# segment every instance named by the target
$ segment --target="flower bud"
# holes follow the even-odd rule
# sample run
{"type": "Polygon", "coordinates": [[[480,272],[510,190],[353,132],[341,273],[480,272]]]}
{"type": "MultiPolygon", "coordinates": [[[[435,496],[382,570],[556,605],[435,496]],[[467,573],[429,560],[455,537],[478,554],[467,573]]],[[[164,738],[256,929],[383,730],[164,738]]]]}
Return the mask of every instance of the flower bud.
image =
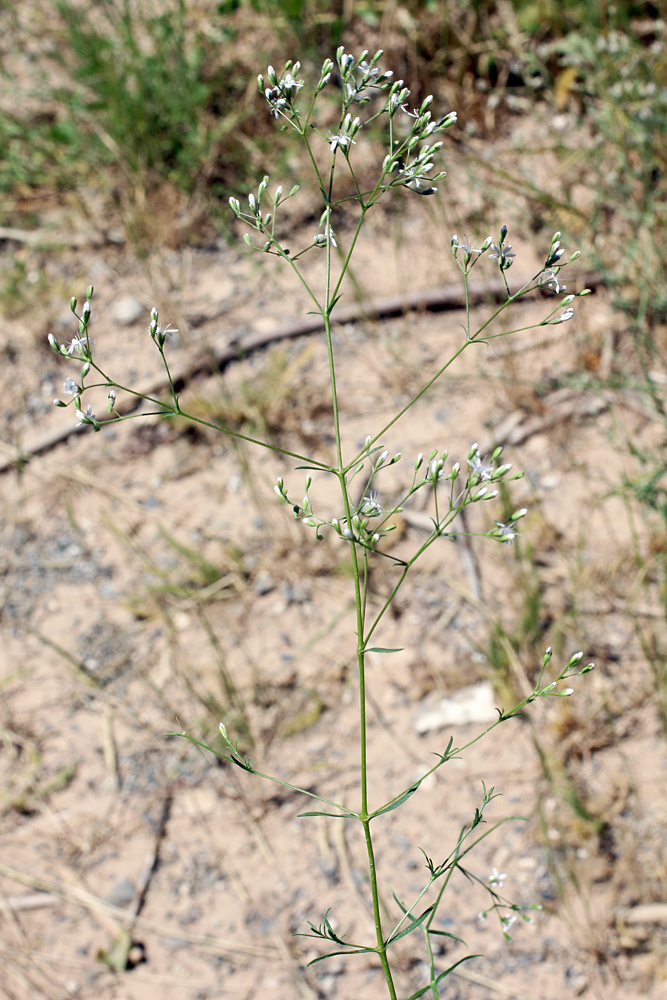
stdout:
{"type": "Polygon", "coordinates": [[[511,463],[508,463],[501,466],[493,472],[491,477],[493,481],[505,475],[512,467],[511,463]]]}
{"type": "Polygon", "coordinates": [[[92,299],[94,291],[94,287],[91,285],[87,287],[86,294],[87,301],[90,301],[92,299]]]}
{"type": "Polygon", "coordinates": [[[53,402],[56,407],[66,407],[67,404],[59,399],[54,399],[53,402]]]}
{"type": "Polygon", "coordinates": [[[60,354],[61,350],[54,335],[50,333],[48,336],[48,342],[51,347],[55,353],[60,354]]]}
{"type": "Polygon", "coordinates": [[[77,305],[77,299],[76,297],[72,297],[70,301],[70,308],[73,314],[75,312],[77,305]]]}

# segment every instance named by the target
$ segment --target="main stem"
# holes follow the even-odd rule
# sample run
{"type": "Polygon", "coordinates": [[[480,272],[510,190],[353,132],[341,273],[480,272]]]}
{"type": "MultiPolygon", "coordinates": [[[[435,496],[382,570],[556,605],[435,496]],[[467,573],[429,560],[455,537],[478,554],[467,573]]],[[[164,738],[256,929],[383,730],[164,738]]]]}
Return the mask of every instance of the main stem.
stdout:
{"type": "MultiPolygon", "coordinates": [[[[351,540],[350,545],[353,566],[356,612],[357,654],[359,674],[360,746],[360,773],[361,807],[359,818],[363,826],[369,871],[377,950],[386,980],[390,1000],[398,1000],[387,954],[387,947],[383,934],[374,850],[370,826],[368,802],[367,747],[365,652],[364,621],[364,604],[357,546],[351,540]]],[[[331,299],[331,254],[330,223],[331,209],[330,204],[326,213],[327,253],[325,308],[323,312],[331,388],[337,465],[336,472],[341,491],[347,526],[351,527],[352,513],[346,478],[346,472],[343,461],[333,348],[330,323],[331,299]]],[[[341,274],[336,290],[340,287],[341,274]]],[[[344,269],[349,261],[349,254],[344,269]]]]}

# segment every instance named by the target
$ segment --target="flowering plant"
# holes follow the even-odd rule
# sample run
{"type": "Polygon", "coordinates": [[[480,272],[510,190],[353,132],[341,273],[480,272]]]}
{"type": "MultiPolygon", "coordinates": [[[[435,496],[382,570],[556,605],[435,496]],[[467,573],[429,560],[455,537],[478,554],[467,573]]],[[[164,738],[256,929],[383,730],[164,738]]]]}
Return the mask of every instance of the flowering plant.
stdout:
{"type": "MultiPolygon", "coordinates": [[[[326,59],[311,88],[300,78],[301,64],[288,62],[280,74],[271,65],[257,83],[272,115],[293,133],[304,149],[322,199],[319,229],[297,253],[287,249],[276,224],[283,204],[300,190],[296,185],[286,194],[279,184],[271,195],[268,176],[243,200],[230,198],[232,213],[251,230],[243,239],[255,251],[276,257],[302,285],[323,322],[328,364],[335,460],[332,464],[313,454],[300,454],[187,414],[175,389],[165,349],[172,328],[160,326],[157,308],[152,310],[148,329],[169,377],[171,402],[146,397],[161,415],[180,415],[296,460],[306,473],[303,499],[294,500],[292,487],[281,476],[273,489],[301,524],[322,540],[326,531],[348,548],[352,566],[359,717],[358,801],[354,808],[257,770],[221,722],[222,751],[206,748],[242,771],[294,789],[324,807],[301,815],[353,820],[362,827],[367,862],[369,899],[374,917],[375,944],[365,946],[337,932],[327,913],[306,932],[330,948],[315,961],[334,955],[368,953],[380,960],[389,998],[397,998],[391,946],[415,931],[422,932],[430,971],[428,984],[408,998],[413,1000],[426,993],[438,998],[440,985],[455,966],[437,968],[433,922],[456,870],[481,883],[491,898],[483,916],[495,910],[505,937],[516,918],[529,919],[525,908],[499,895],[506,877],[495,870],[485,883],[464,866],[469,852],[492,831],[478,832],[486,807],[497,794],[484,784],[481,804],[441,862],[426,857],[427,876],[423,888],[411,902],[394,895],[395,913],[382,914],[373,829],[384,815],[401,807],[432,774],[491,730],[522,713],[530,703],[541,698],[567,697],[573,692],[561,682],[592,670],[592,664],[581,666],[582,653],[573,654],[552,680],[544,679],[553,651],[546,650],[532,692],[510,711],[498,709],[498,720],[458,748],[452,741],[435,753],[436,762],[388,802],[372,802],[367,761],[368,653],[390,654],[397,651],[373,645],[374,635],[413,567],[429,548],[466,530],[460,516],[473,504],[494,503],[500,484],[521,476],[502,460],[500,446],[486,456],[474,442],[462,460],[450,463],[447,451],[436,447],[413,458],[410,483],[396,501],[384,507],[376,482],[403,458],[383,447],[387,434],[468,347],[527,328],[494,331],[494,322],[517,300],[538,288],[559,295],[561,270],[579,256],[575,252],[565,261],[559,233],[553,236],[538,274],[512,292],[507,276],[516,258],[503,225],[496,241],[490,235],[477,248],[471,236],[451,238],[451,253],[463,279],[466,306],[463,339],[453,354],[383,426],[370,429],[362,448],[344,449],[336,376],[336,353],[330,326],[367,212],[390,190],[404,188],[409,197],[433,196],[446,172],[433,172],[444,143],[438,138],[456,123],[456,113],[434,116],[431,96],[411,111],[408,88],[379,67],[382,52],[354,57],[340,47],[334,60],[326,59]],[[386,551],[382,541],[396,527],[396,516],[420,491],[428,494],[432,507],[431,530],[409,556],[386,551]],[[469,275],[484,257],[502,276],[507,295],[487,320],[474,330],[468,294],[469,275]],[[354,149],[360,134],[372,121],[382,125],[387,147],[372,181],[363,183],[354,166],[354,149]],[[369,588],[370,569],[374,559],[389,559],[397,571],[388,599],[378,601],[369,588]],[[331,513],[310,497],[314,477],[333,476],[338,486],[338,509],[331,513]],[[302,271],[301,260],[310,251],[325,253],[325,275],[322,287],[312,287],[302,271]],[[327,89],[338,101],[334,124],[322,124],[315,114],[327,89]],[[343,238],[338,220],[341,207],[352,201],[359,209],[352,233],[343,238]],[[353,181],[339,196],[339,179],[343,167],[353,181]],[[360,499],[354,500],[352,483],[358,477],[366,482],[360,499]],[[326,169],[319,164],[328,145],[326,169]]],[[[69,376],[63,388],[73,398],[79,424],[99,432],[106,423],[127,419],[116,407],[117,393],[142,395],[119,383],[97,365],[88,331],[93,293],[91,286],[80,314],[74,298],[70,306],[79,323],[71,343],[61,345],[50,335],[52,349],[66,360],[82,363],[79,383],[69,376]],[[84,393],[102,385],[108,393],[108,419],[100,420],[81,401],[84,393]]],[[[521,508],[504,521],[494,521],[484,533],[490,540],[511,544],[526,510],[521,508]]],[[[562,323],[572,318],[574,295],[566,295],[537,325],[562,323]]],[[[181,735],[200,746],[207,746],[183,731],[181,735]]]]}

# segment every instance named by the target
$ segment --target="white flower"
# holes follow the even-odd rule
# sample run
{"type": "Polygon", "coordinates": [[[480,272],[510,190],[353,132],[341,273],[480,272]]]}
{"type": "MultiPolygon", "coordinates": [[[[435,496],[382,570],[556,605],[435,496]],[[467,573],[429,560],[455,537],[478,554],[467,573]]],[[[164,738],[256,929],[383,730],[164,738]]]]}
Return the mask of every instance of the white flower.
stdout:
{"type": "Polygon", "coordinates": [[[491,253],[488,255],[490,259],[499,259],[499,265],[502,270],[507,270],[511,265],[516,255],[510,252],[512,245],[503,245],[491,244],[491,253]]]}
{"type": "Polygon", "coordinates": [[[370,490],[368,495],[363,497],[362,514],[369,516],[379,516],[382,512],[383,509],[379,501],[379,495],[378,491],[370,490]]]}
{"type": "Polygon", "coordinates": [[[92,412],[92,408],[90,404],[85,412],[77,407],[77,427],[87,424],[94,425],[98,425],[95,416],[92,412]]]}
{"type": "Polygon", "coordinates": [[[337,243],[335,237],[335,233],[329,224],[326,224],[324,233],[318,233],[313,242],[318,246],[326,246],[328,241],[333,247],[337,247],[337,243]]]}
{"type": "Polygon", "coordinates": [[[431,181],[425,174],[433,168],[433,163],[429,162],[423,163],[418,163],[413,166],[408,166],[399,172],[408,180],[404,181],[405,187],[415,190],[419,190],[422,186],[422,181],[430,185],[431,181]]]}
{"type": "Polygon", "coordinates": [[[354,140],[348,135],[341,132],[332,136],[328,140],[330,144],[332,153],[334,152],[338,146],[345,148],[352,144],[356,144],[354,140]]]}
{"type": "Polygon", "coordinates": [[[381,71],[377,66],[373,66],[365,60],[360,62],[357,69],[363,73],[365,78],[369,80],[373,80],[379,76],[381,71]]]}
{"type": "Polygon", "coordinates": [[[472,458],[468,460],[471,476],[476,482],[490,480],[494,471],[494,465],[486,463],[482,458],[479,451],[476,451],[472,458]]]}
{"type": "Polygon", "coordinates": [[[71,356],[86,358],[90,356],[90,346],[94,345],[96,341],[90,341],[85,334],[80,336],[75,336],[67,347],[67,353],[71,356]]]}
{"type": "Polygon", "coordinates": [[[574,309],[570,307],[570,308],[565,309],[557,319],[557,322],[561,323],[569,321],[574,315],[574,309]]]}
{"type": "Polygon", "coordinates": [[[407,114],[410,114],[407,105],[403,102],[410,96],[410,92],[406,87],[401,90],[398,90],[390,95],[390,112],[393,114],[399,108],[407,114]]]}
{"type": "Polygon", "coordinates": [[[281,113],[284,113],[289,107],[288,101],[282,95],[281,90],[277,87],[266,88],[265,92],[265,96],[272,109],[272,113],[275,118],[279,118],[281,113]]]}
{"type": "Polygon", "coordinates": [[[64,384],[64,393],[67,395],[79,395],[82,390],[72,378],[68,377],[64,384]]]}
{"type": "Polygon", "coordinates": [[[566,289],[566,285],[559,282],[557,274],[552,268],[547,268],[539,278],[539,285],[551,289],[556,294],[558,294],[566,289]]]}
{"type": "Polygon", "coordinates": [[[501,542],[511,544],[515,537],[519,536],[519,534],[513,521],[506,524],[500,522],[496,522],[497,528],[493,533],[501,542]]]}
{"type": "Polygon", "coordinates": [[[504,880],[507,876],[506,873],[498,873],[497,869],[494,867],[491,874],[488,879],[490,885],[495,886],[502,888],[504,884],[504,880]]]}
{"type": "Polygon", "coordinates": [[[473,240],[471,236],[465,236],[460,242],[456,236],[453,244],[457,249],[461,249],[468,255],[475,253],[479,254],[481,251],[477,249],[473,246],[473,240]]]}
{"type": "MultiPolygon", "coordinates": [[[[287,73],[281,80],[279,86],[285,90],[289,90],[293,89],[298,90],[304,86],[304,81],[295,79],[292,73],[287,73]]],[[[299,63],[297,63],[294,68],[298,72],[299,63]]]]}

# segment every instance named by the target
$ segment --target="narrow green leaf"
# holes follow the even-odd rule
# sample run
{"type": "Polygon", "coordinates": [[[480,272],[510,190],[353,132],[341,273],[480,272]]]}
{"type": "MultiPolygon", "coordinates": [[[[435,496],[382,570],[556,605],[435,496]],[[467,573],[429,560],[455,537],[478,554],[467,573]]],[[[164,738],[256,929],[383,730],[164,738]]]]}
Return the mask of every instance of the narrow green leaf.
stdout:
{"type": "Polygon", "coordinates": [[[480,958],[484,956],[480,954],[473,954],[464,957],[457,961],[437,977],[435,982],[438,983],[447,976],[460,965],[475,958],[480,958]]]}
{"type": "Polygon", "coordinates": [[[420,916],[412,921],[398,933],[387,940],[387,945],[399,940],[409,934],[421,925],[432,912],[433,912],[434,906],[429,906],[420,916]]]}
{"type": "Polygon", "coordinates": [[[392,895],[396,903],[400,909],[403,914],[407,913],[407,907],[392,889],[392,895]]]}
{"type": "Polygon", "coordinates": [[[407,1000],[416,1000],[432,989],[438,982],[449,974],[459,965],[475,957],[482,957],[479,955],[471,955],[463,958],[457,962],[444,972],[439,975],[433,983],[430,983],[420,989],[407,998],[407,1000]]]}
{"type": "Polygon", "coordinates": [[[372,818],[392,811],[400,806],[415,793],[420,786],[422,778],[415,783],[415,784],[389,803],[372,813],[370,818],[372,818]]]}
{"type": "Polygon", "coordinates": [[[451,933],[440,930],[429,928],[428,934],[446,937],[464,945],[465,947],[465,941],[461,938],[451,933]]]}
{"type": "Polygon", "coordinates": [[[315,811],[310,811],[298,814],[298,818],[309,817],[316,817],[320,816],[324,817],[343,818],[356,818],[356,814],[350,812],[348,813],[335,813],[315,811]]]}
{"type": "Polygon", "coordinates": [[[404,647],[398,648],[372,647],[365,649],[365,652],[390,653],[396,652],[403,651],[404,647]]]}
{"type": "Polygon", "coordinates": [[[350,950],[333,952],[325,954],[314,959],[307,963],[307,968],[325,959],[332,957],[336,957],[366,953],[376,953],[376,949],[368,947],[369,948],[358,948],[350,950]]]}

